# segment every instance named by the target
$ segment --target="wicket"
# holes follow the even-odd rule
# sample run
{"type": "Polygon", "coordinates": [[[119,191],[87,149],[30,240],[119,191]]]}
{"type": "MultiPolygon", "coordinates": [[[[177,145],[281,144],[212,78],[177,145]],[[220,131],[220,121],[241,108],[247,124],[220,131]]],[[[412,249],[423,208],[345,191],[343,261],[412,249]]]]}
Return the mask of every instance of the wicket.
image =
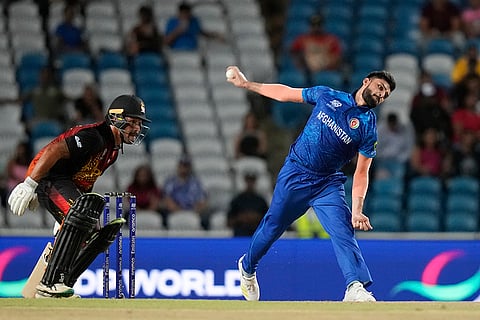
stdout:
{"type": "MultiPolygon", "coordinates": [[[[104,195],[106,203],[103,215],[104,224],[107,224],[110,220],[110,201],[111,197],[115,197],[115,206],[116,218],[119,218],[123,216],[123,201],[125,197],[129,199],[128,223],[129,229],[129,247],[128,288],[126,288],[128,292],[127,298],[135,298],[135,261],[136,239],[136,196],[130,193],[124,192],[109,192],[104,195]]],[[[115,281],[116,285],[115,292],[115,298],[124,298],[122,273],[123,267],[123,233],[121,229],[115,241],[116,255],[116,264],[115,281]]],[[[109,282],[110,276],[110,250],[108,247],[104,254],[103,275],[103,294],[104,298],[110,298],[110,286],[109,282]]]]}

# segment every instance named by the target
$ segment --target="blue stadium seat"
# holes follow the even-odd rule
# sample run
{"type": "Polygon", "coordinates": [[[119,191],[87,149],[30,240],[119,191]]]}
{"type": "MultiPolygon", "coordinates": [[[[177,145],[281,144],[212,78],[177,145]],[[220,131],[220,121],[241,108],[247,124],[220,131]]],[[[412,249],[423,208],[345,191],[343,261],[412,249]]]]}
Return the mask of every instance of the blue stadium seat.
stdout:
{"type": "Polygon", "coordinates": [[[422,176],[414,177],[409,181],[408,188],[410,194],[417,195],[426,195],[424,196],[432,195],[436,197],[440,197],[443,191],[442,188],[442,183],[440,179],[436,177],[422,176]]]}
{"type": "Polygon", "coordinates": [[[407,212],[416,212],[421,211],[430,212],[434,214],[440,214],[442,209],[441,196],[432,196],[427,194],[417,193],[410,193],[407,198],[407,212]]]}
{"type": "Polygon", "coordinates": [[[388,212],[397,215],[401,215],[403,210],[402,207],[402,202],[400,198],[395,196],[378,196],[374,195],[370,195],[368,203],[368,211],[374,214],[381,212],[388,212]],[[371,196],[373,197],[373,199],[370,197],[371,196]]]}
{"type": "Polygon", "coordinates": [[[322,85],[326,86],[331,87],[338,90],[343,90],[344,88],[344,83],[343,74],[339,71],[319,71],[321,72],[317,72],[312,75],[312,80],[314,85],[322,85]]]}
{"type": "Polygon", "coordinates": [[[453,211],[451,212],[447,212],[445,218],[445,231],[450,232],[475,232],[479,230],[479,224],[478,215],[464,212],[457,212],[453,211]]]}
{"type": "Polygon", "coordinates": [[[398,197],[398,198],[402,197],[404,189],[404,184],[403,179],[394,177],[394,178],[379,179],[375,179],[372,183],[372,191],[375,196],[388,197],[398,197]]]}
{"type": "Polygon", "coordinates": [[[368,53],[362,53],[354,55],[353,60],[353,68],[355,72],[363,71],[367,76],[367,73],[373,70],[379,70],[383,69],[384,62],[382,56],[368,53]]]}
{"type": "Polygon", "coordinates": [[[39,52],[28,52],[30,53],[25,53],[22,57],[19,64],[19,68],[24,69],[24,68],[31,69],[40,69],[48,65],[48,57],[45,53],[39,52]]]}
{"type": "Polygon", "coordinates": [[[436,53],[447,54],[453,56],[454,56],[455,52],[455,48],[453,44],[450,40],[444,39],[433,39],[426,43],[425,53],[426,55],[431,54],[438,54],[436,53]]]}
{"type": "Polygon", "coordinates": [[[171,122],[163,121],[165,122],[158,123],[154,123],[150,124],[150,129],[147,135],[148,142],[158,138],[170,138],[179,139],[180,137],[180,130],[176,122],[170,121],[171,122]]]}
{"type": "Polygon", "coordinates": [[[392,54],[405,53],[410,54],[418,58],[420,54],[420,50],[415,41],[410,40],[412,39],[402,38],[393,38],[389,43],[387,47],[387,52],[388,54],[392,54]]]}
{"type": "Polygon", "coordinates": [[[113,68],[116,69],[127,69],[128,67],[128,62],[126,58],[123,54],[116,52],[105,52],[100,54],[100,55],[96,60],[96,68],[97,72],[100,72],[104,70],[113,68]]]}
{"type": "Polygon", "coordinates": [[[159,70],[151,69],[153,70],[137,70],[133,72],[133,81],[137,87],[143,87],[147,86],[149,87],[153,86],[162,87],[169,87],[169,81],[168,74],[163,69],[159,70]]]}
{"type": "Polygon", "coordinates": [[[373,231],[378,232],[401,232],[403,228],[402,227],[402,220],[400,215],[390,212],[381,212],[381,211],[370,215],[370,222],[373,228],[373,231]]]}
{"type": "Polygon", "coordinates": [[[475,214],[479,214],[479,200],[477,196],[466,194],[448,194],[446,202],[446,211],[451,212],[462,212],[475,214]]]}
{"type": "Polygon", "coordinates": [[[281,70],[279,73],[278,78],[278,82],[281,83],[286,84],[293,87],[304,87],[308,86],[306,77],[304,73],[296,69],[287,69],[285,70],[281,70]]]}
{"type": "Polygon", "coordinates": [[[176,121],[176,112],[175,108],[172,104],[164,103],[159,103],[157,104],[149,104],[148,106],[147,113],[147,117],[152,120],[152,122],[168,120],[166,121],[176,121]]]}
{"type": "Polygon", "coordinates": [[[383,39],[379,37],[375,36],[364,36],[360,37],[356,37],[353,41],[353,43],[350,49],[353,55],[362,52],[368,52],[372,53],[376,55],[383,56],[385,55],[385,45],[383,39]]]}
{"type": "Polygon", "coordinates": [[[475,197],[478,197],[480,189],[480,185],[477,179],[473,177],[465,176],[459,176],[450,179],[447,183],[447,191],[449,195],[458,194],[462,194],[471,195],[475,197]]]}
{"type": "Polygon", "coordinates": [[[58,135],[63,131],[59,123],[56,121],[44,120],[46,121],[42,121],[38,122],[32,127],[31,132],[31,136],[32,140],[35,140],[39,138],[46,137],[53,137],[58,135]]]}
{"type": "Polygon", "coordinates": [[[19,84],[19,88],[21,93],[24,93],[32,89],[38,85],[39,81],[39,76],[41,71],[40,69],[32,68],[19,68],[17,71],[17,83],[19,84]]]}
{"type": "Polygon", "coordinates": [[[133,70],[144,69],[150,70],[153,69],[160,69],[165,68],[165,62],[163,56],[159,54],[155,53],[142,53],[134,57],[133,62],[133,70]]]}
{"type": "Polygon", "coordinates": [[[137,88],[136,93],[146,103],[147,107],[152,104],[163,103],[172,103],[173,99],[171,94],[170,89],[164,89],[152,87],[143,86],[137,88]]]}
{"type": "Polygon", "coordinates": [[[366,3],[360,6],[358,10],[358,16],[360,20],[368,20],[372,22],[377,22],[382,23],[386,27],[389,16],[389,13],[386,5],[380,3],[376,3],[370,2],[372,3],[366,3]]]}
{"type": "Polygon", "coordinates": [[[441,231],[441,226],[440,219],[439,215],[433,212],[427,211],[411,211],[408,215],[406,221],[406,231],[411,232],[437,232],[441,231]]]}
{"type": "Polygon", "coordinates": [[[60,59],[61,66],[60,68],[62,73],[67,70],[70,69],[74,68],[91,69],[92,67],[92,62],[90,56],[86,54],[77,52],[75,53],[67,53],[62,55],[60,59]]]}

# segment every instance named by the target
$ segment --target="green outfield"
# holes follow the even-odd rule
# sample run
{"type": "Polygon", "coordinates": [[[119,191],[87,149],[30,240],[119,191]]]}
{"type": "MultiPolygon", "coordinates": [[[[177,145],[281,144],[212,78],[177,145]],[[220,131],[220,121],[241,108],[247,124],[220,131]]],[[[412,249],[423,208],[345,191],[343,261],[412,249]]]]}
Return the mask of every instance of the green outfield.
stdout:
{"type": "Polygon", "coordinates": [[[320,320],[339,319],[402,320],[459,319],[464,320],[471,319],[480,320],[480,303],[474,302],[386,302],[364,303],[320,302],[260,302],[209,300],[171,300],[155,299],[115,300],[93,299],[57,300],[47,299],[43,300],[27,299],[0,299],[0,320],[25,319],[47,319],[51,320],[80,319],[123,320],[129,319],[162,320],[172,319],[193,320],[211,319],[232,320],[250,320],[255,319],[270,320],[296,320],[311,319],[320,320]]]}

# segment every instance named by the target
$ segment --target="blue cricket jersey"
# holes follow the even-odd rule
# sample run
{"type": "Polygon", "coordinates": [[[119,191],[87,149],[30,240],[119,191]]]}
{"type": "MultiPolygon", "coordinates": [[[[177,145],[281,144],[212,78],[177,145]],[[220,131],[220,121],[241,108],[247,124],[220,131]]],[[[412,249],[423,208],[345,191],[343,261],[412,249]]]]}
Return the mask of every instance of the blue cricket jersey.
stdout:
{"type": "Polygon", "coordinates": [[[317,86],[303,89],[302,95],[305,102],[315,106],[303,130],[290,148],[289,157],[302,166],[317,173],[327,175],[338,171],[346,164],[359,152],[366,157],[373,158],[376,154],[377,133],[376,128],[376,114],[366,106],[357,106],[352,94],[322,86],[317,86]]]}

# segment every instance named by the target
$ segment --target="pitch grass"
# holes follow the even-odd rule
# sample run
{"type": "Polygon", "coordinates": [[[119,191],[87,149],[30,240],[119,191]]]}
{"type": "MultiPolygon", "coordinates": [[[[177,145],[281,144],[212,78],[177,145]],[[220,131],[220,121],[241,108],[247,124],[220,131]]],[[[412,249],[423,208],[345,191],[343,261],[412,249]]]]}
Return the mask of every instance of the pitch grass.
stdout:
{"type": "Polygon", "coordinates": [[[0,299],[0,320],[35,319],[61,320],[84,319],[120,320],[145,319],[166,320],[170,319],[195,320],[289,320],[319,319],[324,320],[336,319],[349,320],[361,319],[376,320],[428,320],[449,319],[476,320],[480,319],[480,303],[476,302],[386,302],[364,303],[320,302],[256,302],[221,300],[179,300],[157,299],[126,299],[122,300],[88,299],[77,299],[73,300],[63,299],[0,299]]]}

